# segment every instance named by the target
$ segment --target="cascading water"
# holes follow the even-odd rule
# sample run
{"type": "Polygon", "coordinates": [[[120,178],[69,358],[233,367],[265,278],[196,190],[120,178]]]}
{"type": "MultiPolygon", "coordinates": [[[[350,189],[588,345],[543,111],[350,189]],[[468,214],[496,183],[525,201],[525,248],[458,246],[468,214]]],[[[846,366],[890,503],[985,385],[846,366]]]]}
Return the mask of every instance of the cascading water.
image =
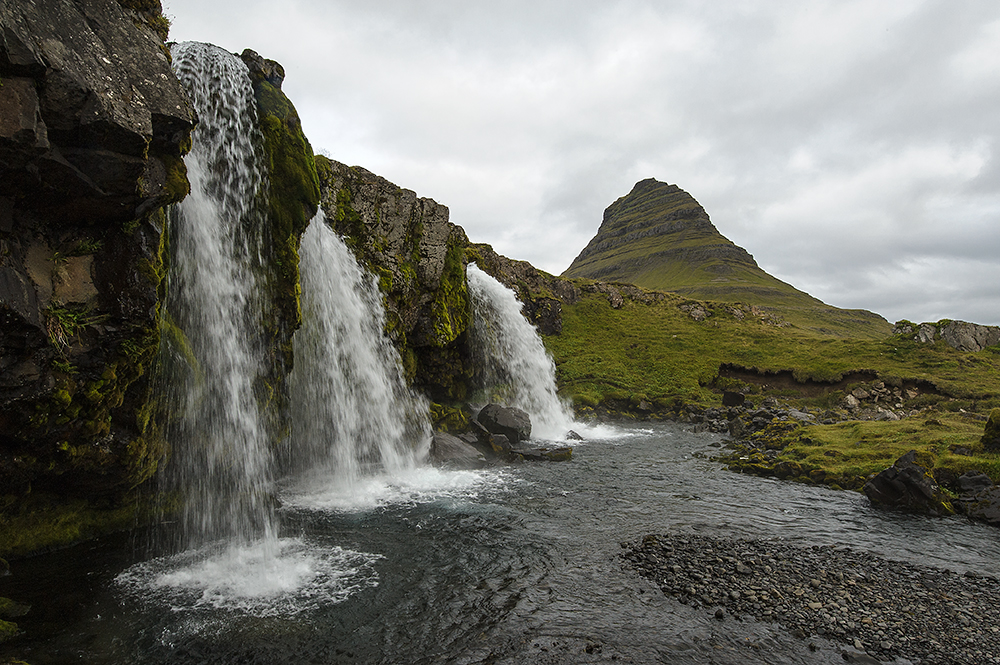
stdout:
{"type": "Polygon", "coordinates": [[[484,387],[489,397],[526,411],[531,417],[533,438],[562,439],[573,425],[573,419],[568,407],[556,394],[555,367],[536,330],[522,314],[522,304],[518,301],[514,292],[473,264],[467,267],[467,279],[473,307],[473,349],[484,376],[484,387]]]}
{"type": "Polygon", "coordinates": [[[321,211],[311,222],[301,239],[300,266],[302,326],[293,337],[295,364],[290,376],[292,412],[291,465],[309,469],[344,489],[354,488],[362,477],[379,472],[393,474],[412,469],[428,445],[430,434],[428,405],[405,385],[398,354],[384,333],[385,317],[381,296],[373,278],[363,271],[342,240],[328,227],[321,211]]]}
{"type": "Polygon", "coordinates": [[[170,265],[161,352],[168,417],[166,429],[172,455],[166,474],[167,490],[183,493],[182,544],[186,549],[214,541],[236,542],[273,541],[276,537],[271,495],[273,461],[255,388],[265,366],[263,348],[253,332],[259,330],[264,305],[259,287],[264,268],[260,254],[261,212],[254,207],[264,181],[255,148],[260,141],[249,73],[244,63],[228,52],[209,44],[183,43],[172,47],[174,68],[197,110],[199,123],[192,135],[192,148],[185,160],[192,192],[170,213],[170,265]]]}
{"type": "Polygon", "coordinates": [[[288,480],[290,504],[333,486],[341,492],[359,493],[359,480],[376,472],[387,478],[412,469],[430,441],[427,405],[404,386],[397,353],[383,333],[385,317],[377,287],[318,214],[301,240],[302,327],[293,337],[295,365],[289,376],[291,435],[281,448],[268,424],[281,421],[267,386],[279,372],[262,331],[268,314],[267,217],[260,205],[267,196],[268,180],[255,148],[261,144],[249,72],[242,60],[209,44],[186,43],[173,46],[174,66],[200,117],[186,160],[192,193],[172,210],[169,221],[170,264],[158,376],[163,393],[159,412],[172,453],[163,473],[164,497],[181,501],[180,554],[141,563],[119,575],[120,583],[174,609],[199,612],[207,607],[235,609],[260,616],[291,614],[344,600],[353,593],[378,582],[371,564],[380,557],[296,538],[279,538],[276,469],[309,476],[288,480]]]}

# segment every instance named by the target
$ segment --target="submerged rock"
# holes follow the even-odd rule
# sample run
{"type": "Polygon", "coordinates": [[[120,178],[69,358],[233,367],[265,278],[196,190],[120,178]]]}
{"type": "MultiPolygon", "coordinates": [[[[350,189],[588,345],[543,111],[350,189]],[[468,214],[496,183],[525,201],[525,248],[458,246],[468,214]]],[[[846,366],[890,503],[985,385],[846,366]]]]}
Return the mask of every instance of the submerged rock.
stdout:
{"type": "Polygon", "coordinates": [[[569,461],[572,457],[572,446],[550,448],[546,447],[527,449],[518,449],[511,452],[522,461],[569,461]]]}
{"type": "Polygon", "coordinates": [[[865,484],[864,491],[873,505],[909,512],[932,515],[947,515],[954,514],[955,510],[946,496],[940,489],[928,469],[916,463],[916,450],[911,450],[896,461],[892,467],[881,472],[865,484]]]}
{"type": "Polygon", "coordinates": [[[443,432],[436,432],[432,439],[429,456],[430,461],[434,464],[453,468],[468,469],[481,468],[487,464],[485,456],[476,447],[457,437],[443,432]]]}

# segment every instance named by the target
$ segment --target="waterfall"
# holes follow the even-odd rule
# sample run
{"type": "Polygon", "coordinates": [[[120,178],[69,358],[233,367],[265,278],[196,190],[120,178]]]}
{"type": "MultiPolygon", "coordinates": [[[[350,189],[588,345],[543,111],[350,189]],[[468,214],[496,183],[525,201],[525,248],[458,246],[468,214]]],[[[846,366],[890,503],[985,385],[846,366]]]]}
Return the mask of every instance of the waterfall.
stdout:
{"type": "Polygon", "coordinates": [[[489,399],[499,401],[526,411],[531,417],[533,438],[563,439],[573,424],[573,419],[568,407],[556,394],[555,367],[536,330],[522,314],[522,304],[518,301],[514,292],[473,264],[467,267],[467,279],[473,307],[473,351],[482,370],[484,387],[489,399]]]}
{"type": "Polygon", "coordinates": [[[290,376],[292,412],[291,465],[308,468],[342,486],[355,486],[362,477],[379,472],[394,474],[413,468],[420,454],[429,446],[430,430],[427,403],[405,385],[397,352],[384,333],[385,317],[381,294],[373,277],[361,268],[342,240],[328,227],[321,211],[312,221],[302,237],[300,251],[302,326],[293,336],[294,366],[290,376]]]}
{"type": "Polygon", "coordinates": [[[161,349],[167,419],[165,431],[172,453],[165,477],[167,491],[182,493],[181,545],[191,547],[214,541],[245,542],[276,537],[271,495],[273,461],[258,392],[267,362],[258,334],[265,305],[258,288],[265,275],[260,253],[263,216],[256,206],[264,181],[255,146],[260,140],[249,72],[241,60],[220,48],[208,44],[184,43],[173,46],[173,66],[197,110],[199,122],[192,135],[193,146],[185,160],[192,192],[172,209],[169,221],[170,262],[161,349]]]}

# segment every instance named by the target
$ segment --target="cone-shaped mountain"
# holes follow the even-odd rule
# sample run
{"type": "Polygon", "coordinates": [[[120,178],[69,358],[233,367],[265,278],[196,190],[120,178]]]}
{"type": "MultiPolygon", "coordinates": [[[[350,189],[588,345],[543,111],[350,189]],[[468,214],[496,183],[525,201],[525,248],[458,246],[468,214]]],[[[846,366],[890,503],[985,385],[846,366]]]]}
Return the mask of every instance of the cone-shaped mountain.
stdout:
{"type": "Polygon", "coordinates": [[[743,302],[761,305],[824,306],[822,302],[763,271],[749,253],[719,233],[704,209],[690,194],[678,187],[650,178],[637,183],[629,194],[617,200],[605,210],[603,221],[596,235],[562,276],[631,283],[648,289],[677,292],[693,298],[729,302],[743,302]]]}

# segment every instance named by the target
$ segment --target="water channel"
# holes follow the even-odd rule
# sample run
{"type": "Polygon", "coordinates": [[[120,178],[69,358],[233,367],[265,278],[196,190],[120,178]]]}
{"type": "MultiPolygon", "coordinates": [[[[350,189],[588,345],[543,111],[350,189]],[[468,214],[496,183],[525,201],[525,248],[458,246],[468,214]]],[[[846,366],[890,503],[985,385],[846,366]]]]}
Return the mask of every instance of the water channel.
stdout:
{"type": "Polygon", "coordinates": [[[574,663],[599,662],[668,663],[843,663],[836,646],[813,638],[817,651],[777,626],[750,620],[717,622],[709,609],[681,605],[621,564],[619,544],[652,532],[779,538],[795,544],[848,546],[892,559],[995,575],[1000,574],[1000,538],[995,530],[958,517],[939,519],[905,516],[871,509],[863,495],[734,474],[709,459],[721,441],[716,434],[694,434],[677,424],[634,424],[600,428],[576,448],[571,462],[497,467],[478,471],[446,471],[423,466],[395,476],[373,476],[347,494],[320,483],[284,487],[279,515],[282,555],[265,570],[256,569],[251,547],[207,559],[175,555],[150,559],[143,534],[107,539],[12,564],[12,575],[0,581],[0,594],[33,604],[33,610],[18,622],[28,636],[13,644],[14,655],[32,663],[574,663]]]}

